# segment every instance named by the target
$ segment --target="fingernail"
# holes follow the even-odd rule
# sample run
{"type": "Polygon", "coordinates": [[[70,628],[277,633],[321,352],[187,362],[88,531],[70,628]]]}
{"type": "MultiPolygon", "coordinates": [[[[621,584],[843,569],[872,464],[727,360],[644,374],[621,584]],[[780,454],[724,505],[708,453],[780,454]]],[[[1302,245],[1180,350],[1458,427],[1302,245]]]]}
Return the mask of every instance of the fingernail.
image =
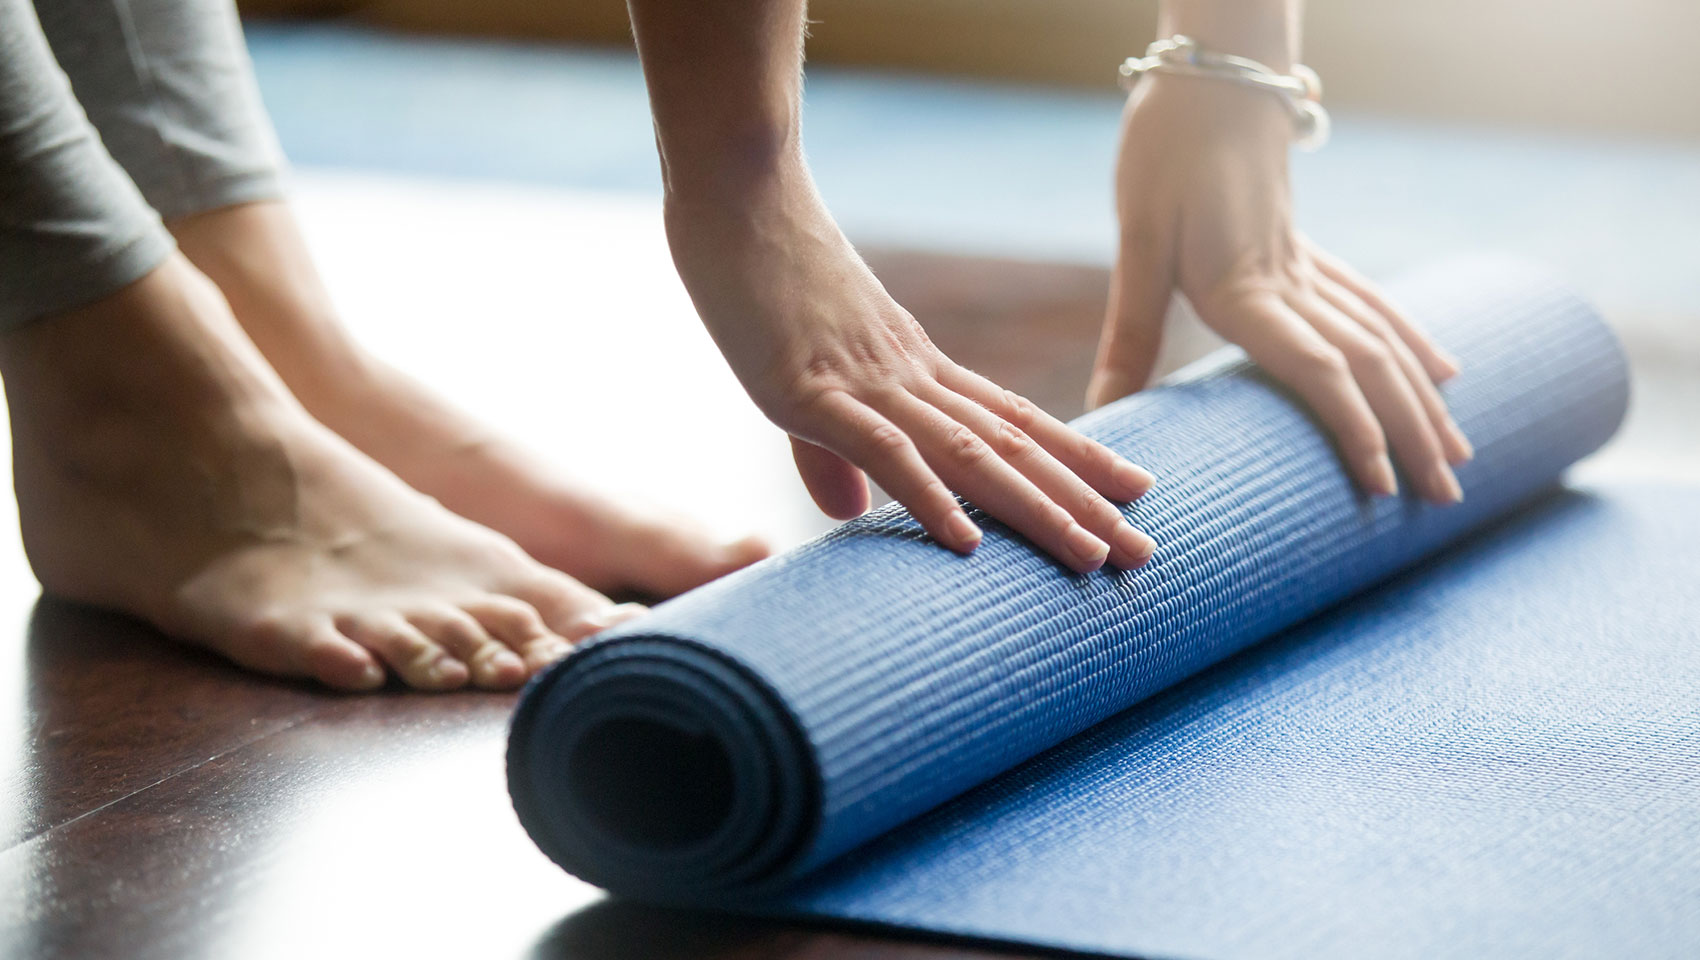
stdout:
{"type": "Polygon", "coordinates": [[[1109,554],[1109,546],[1078,524],[1072,524],[1065,536],[1065,544],[1078,561],[1094,569],[1102,564],[1109,554]]]}
{"type": "Polygon", "coordinates": [[[951,535],[960,550],[967,551],[971,550],[978,545],[982,538],[982,532],[965,513],[957,512],[950,519],[948,524],[951,535]]]}
{"type": "Polygon", "coordinates": [[[1451,468],[1442,463],[1433,470],[1433,481],[1435,486],[1440,492],[1439,502],[1449,504],[1456,504],[1462,502],[1463,494],[1460,484],[1451,468]]]}
{"type": "Polygon", "coordinates": [[[1112,480],[1129,500],[1139,497],[1149,490],[1155,481],[1154,476],[1148,471],[1126,460],[1117,458],[1111,469],[1112,480]]]}
{"type": "Polygon", "coordinates": [[[1456,357],[1444,351],[1436,349],[1436,354],[1442,365],[1440,381],[1448,380],[1457,375],[1461,370],[1461,366],[1456,357]]]}
{"type": "Polygon", "coordinates": [[[1458,451],[1460,456],[1454,463],[1461,463],[1473,459],[1475,451],[1472,444],[1455,423],[1451,423],[1449,426],[1458,451]]]}
{"type": "Polygon", "coordinates": [[[1130,568],[1141,566],[1150,559],[1155,550],[1156,545],[1154,540],[1144,533],[1129,525],[1124,524],[1118,528],[1115,534],[1119,551],[1131,559],[1130,568]]]}
{"type": "Polygon", "coordinates": [[[1396,477],[1390,460],[1386,454],[1377,454],[1366,463],[1367,489],[1372,495],[1387,496],[1395,496],[1398,491],[1396,477]]]}

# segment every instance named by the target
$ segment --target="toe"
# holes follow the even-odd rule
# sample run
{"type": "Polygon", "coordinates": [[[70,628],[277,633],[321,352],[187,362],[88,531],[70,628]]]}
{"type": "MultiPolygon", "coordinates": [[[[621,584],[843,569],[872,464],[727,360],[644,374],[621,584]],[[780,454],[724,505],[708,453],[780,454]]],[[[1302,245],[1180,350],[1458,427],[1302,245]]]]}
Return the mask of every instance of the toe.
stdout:
{"type": "Polygon", "coordinates": [[[632,619],[648,612],[648,607],[635,603],[616,604],[585,614],[566,627],[562,634],[568,641],[575,644],[601,631],[632,619]]]}
{"type": "Polygon", "coordinates": [[[388,664],[410,686],[425,690],[444,690],[458,688],[467,682],[469,674],[465,664],[451,656],[416,627],[396,615],[349,616],[337,618],[336,627],[347,638],[371,651],[388,664]]]}
{"type": "Polygon", "coordinates": [[[749,536],[721,547],[721,555],[718,563],[709,579],[714,579],[772,556],[772,546],[764,539],[757,536],[749,536]]]}
{"type": "Polygon", "coordinates": [[[564,631],[585,615],[612,606],[612,601],[606,596],[569,576],[548,568],[539,568],[537,573],[507,592],[529,604],[539,615],[548,629],[558,635],[564,635],[564,631]]]}
{"type": "Polygon", "coordinates": [[[515,597],[493,594],[461,606],[494,637],[519,655],[530,672],[535,672],[566,653],[569,648],[564,638],[549,628],[536,607],[515,597]]]}
{"type": "Polygon", "coordinates": [[[529,672],[520,657],[504,643],[494,638],[480,622],[463,610],[447,606],[411,614],[407,619],[429,638],[467,666],[474,684],[484,689],[513,689],[525,681],[529,672]]]}
{"type": "Polygon", "coordinates": [[[384,668],[366,649],[339,633],[328,619],[308,614],[262,614],[244,622],[219,638],[212,646],[238,664],[264,673],[293,677],[308,677],[342,690],[370,690],[383,685],[384,668]]]}
{"type": "Polygon", "coordinates": [[[330,622],[314,624],[304,639],[301,653],[304,672],[333,688],[351,691],[369,691],[382,686],[386,672],[369,651],[342,635],[330,622]]]}
{"type": "Polygon", "coordinates": [[[772,550],[763,539],[751,536],[729,543],[720,542],[690,524],[647,521],[632,533],[628,543],[634,548],[630,554],[628,577],[633,587],[658,597],[673,596],[702,585],[769,556],[772,550]]]}

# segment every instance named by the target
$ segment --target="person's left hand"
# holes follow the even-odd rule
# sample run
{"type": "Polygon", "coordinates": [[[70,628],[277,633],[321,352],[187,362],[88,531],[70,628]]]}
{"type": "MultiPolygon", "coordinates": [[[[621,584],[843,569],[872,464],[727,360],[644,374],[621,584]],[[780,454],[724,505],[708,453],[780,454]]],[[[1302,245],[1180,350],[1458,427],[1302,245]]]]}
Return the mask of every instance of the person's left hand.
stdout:
{"type": "Polygon", "coordinates": [[[1061,422],[1032,403],[952,361],[933,344],[915,318],[894,301],[849,245],[801,168],[769,181],[737,203],[669,197],[665,218],[676,265],[709,332],[757,406],[792,437],[794,458],[807,488],[825,513],[846,520],[869,509],[869,476],[904,506],[936,541],[964,554],[976,549],[982,532],[956,500],[959,493],[1077,572],[1091,572],[1107,562],[1124,570],[1147,563],[1156,545],[1115,506],[1143,495],[1154,482],[1150,474],[1061,422]]]}
{"type": "Polygon", "coordinates": [[[1182,293],[1203,321],[1302,397],[1335,435],[1350,472],[1369,493],[1391,495],[1397,488],[1389,450],[1424,497],[1440,504],[1463,498],[1451,466],[1471,457],[1471,447],[1453,420],[1435,384],[1457,373],[1457,365],[1366,279],[1301,236],[1293,227],[1286,165],[1292,122],[1277,98],[1263,92],[1211,79],[1157,75],[1147,77],[1130,98],[1124,117],[1117,177],[1121,240],[1101,346],[1087,401],[1094,408],[1144,387],[1152,371],[1171,294],[1182,293]]]}

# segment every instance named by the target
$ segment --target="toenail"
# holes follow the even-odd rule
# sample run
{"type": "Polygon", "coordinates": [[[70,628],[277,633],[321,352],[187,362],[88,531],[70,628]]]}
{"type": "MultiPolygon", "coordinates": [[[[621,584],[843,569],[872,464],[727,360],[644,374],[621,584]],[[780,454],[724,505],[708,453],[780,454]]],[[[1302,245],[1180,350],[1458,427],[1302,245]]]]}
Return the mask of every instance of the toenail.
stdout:
{"type": "Polygon", "coordinates": [[[618,607],[611,606],[585,615],[579,618],[579,623],[599,630],[604,629],[611,625],[618,607]]]}
{"type": "Polygon", "coordinates": [[[458,661],[446,657],[437,661],[428,671],[429,680],[433,683],[449,683],[464,679],[464,666],[458,661]]]}
{"type": "Polygon", "coordinates": [[[525,671],[524,663],[516,654],[508,650],[500,650],[489,657],[489,663],[494,670],[511,672],[516,671],[525,671]]]}
{"type": "Polygon", "coordinates": [[[536,667],[540,668],[565,656],[572,650],[570,645],[560,641],[551,640],[547,642],[538,644],[533,647],[531,656],[537,661],[536,667]]]}

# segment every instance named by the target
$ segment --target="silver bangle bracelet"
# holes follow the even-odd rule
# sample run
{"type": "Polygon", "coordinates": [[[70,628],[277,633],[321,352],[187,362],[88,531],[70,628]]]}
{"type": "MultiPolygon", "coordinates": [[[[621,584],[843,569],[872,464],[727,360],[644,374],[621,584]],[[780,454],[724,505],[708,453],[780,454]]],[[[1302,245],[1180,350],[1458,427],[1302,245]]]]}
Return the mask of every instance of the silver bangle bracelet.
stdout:
{"type": "Polygon", "coordinates": [[[1159,72],[1236,82],[1272,93],[1285,105],[1293,120],[1295,145],[1306,151],[1318,149],[1327,141],[1330,131],[1329,115],[1321,104],[1321,82],[1316,72],[1301,64],[1295,64],[1290,74],[1282,74],[1255,60],[1208,50],[1186,35],[1177,35],[1150,43],[1143,57],[1129,57],[1119,66],[1122,87],[1130,92],[1146,73],[1159,72]]]}

